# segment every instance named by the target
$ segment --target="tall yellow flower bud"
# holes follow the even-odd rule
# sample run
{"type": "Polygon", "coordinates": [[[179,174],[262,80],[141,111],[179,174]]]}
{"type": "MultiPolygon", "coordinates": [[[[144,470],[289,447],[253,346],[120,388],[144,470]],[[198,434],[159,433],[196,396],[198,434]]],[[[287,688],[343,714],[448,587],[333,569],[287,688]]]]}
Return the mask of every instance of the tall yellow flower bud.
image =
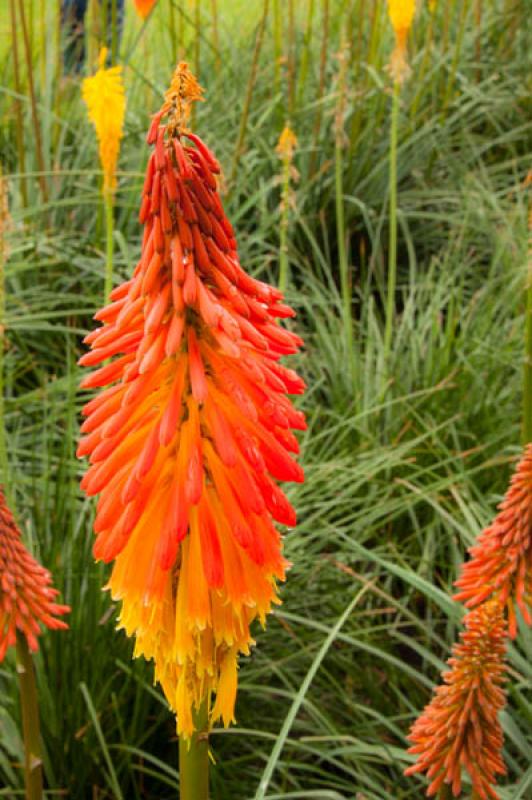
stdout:
{"type": "Polygon", "coordinates": [[[409,69],[407,58],[407,36],[413,20],[415,12],[415,0],[388,0],[388,9],[390,20],[394,29],[396,40],[396,45],[391,57],[390,66],[390,71],[394,80],[401,84],[408,77],[409,69]]]}
{"type": "Polygon", "coordinates": [[[146,19],[152,10],[158,0],[134,0],[134,4],[137,12],[143,19],[146,19]]]}
{"type": "Polygon", "coordinates": [[[99,64],[97,72],[83,81],[82,88],[82,95],[88,109],[89,118],[95,127],[99,145],[99,154],[104,176],[104,192],[116,188],[116,169],[120,147],[120,141],[123,136],[123,131],[126,103],[121,66],[116,66],[106,69],[105,64],[108,49],[102,48],[99,58],[99,64]]]}

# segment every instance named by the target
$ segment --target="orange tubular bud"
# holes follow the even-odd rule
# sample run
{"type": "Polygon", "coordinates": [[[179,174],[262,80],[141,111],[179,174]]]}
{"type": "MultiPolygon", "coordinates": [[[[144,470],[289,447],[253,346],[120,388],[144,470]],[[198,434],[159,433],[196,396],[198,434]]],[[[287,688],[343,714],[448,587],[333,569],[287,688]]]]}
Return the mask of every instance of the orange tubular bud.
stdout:
{"type": "Polygon", "coordinates": [[[406,776],[424,771],[431,782],[426,794],[430,797],[436,795],[444,784],[450,787],[454,797],[459,797],[462,788],[461,779],[462,767],[469,773],[475,794],[480,800],[498,800],[499,796],[494,787],[498,775],[503,775],[506,771],[502,757],[503,734],[498,715],[507,702],[502,688],[506,671],[505,663],[507,632],[501,604],[495,599],[469,612],[464,619],[465,630],[461,635],[461,643],[454,645],[452,657],[447,661],[451,669],[443,674],[444,683],[436,689],[433,698],[413,725],[409,736],[412,746],[409,751],[417,756],[417,762],[405,771],[406,776]]]}
{"type": "Polygon", "coordinates": [[[499,508],[499,512],[492,524],[483,531],[469,551],[471,558],[462,568],[462,573],[456,584],[459,590],[454,599],[464,602],[467,608],[477,606],[496,593],[507,608],[510,636],[514,639],[517,628],[515,608],[519,608],[526,622],[532,625],[532,444],[528,444],[511,480],[510,486],[499,508]]]}
{"type": "Polygon", "coordinates": [[[54,602],[59,592],[51,586],[51,574],[32,557],[23,545],[20,531],[6,503],[4,495],[0,487],[0,662],[2,661],[8,648],[15,645],[17,632],[26,637],[30,651],[36,651],[38,647],[37,638],[40,634],[39,623],[51,629],[66,629],[68,624],[57,618],[70,611],[70,607],[54,602]]]}
{"type": "Polygon", "coordinates": [[[128,634],[136,636],[135,654],[155,660],[155,673],[176,716],[179,734],[193,734],[193,711],[208,697],[212,722],[219,718],[227,725],[234,719],[238,654],[247,654],[253,641],[249,627],[257,619],[263,622],[273,603],[279,603],[275,582],[285,579],[281,537],[272,522],[293,526],[297,516],[275,480],[303,481],[303,471],[293,458],[299,447],[291,429],[305,429],[304,415],[293,407],[286,394],[302,394],[306,385],[296,374],[279,363],[282,355],[297,352],[302,340],[279,324],[279,318],[294,316],[278,290],[252,278],[240,267],[232,228],[223,211],[217,187],[218,163],[208,147],[186,128],[192,102],[201,100],[201,89],[184,63],[178,65],[161,111],[154,117],[147,140],[156,148],[149,161],[143,191],[141,220],[146,225],[141,257],[131,280],[112,291],[112,303],[95,316],[104,324],[86,339],[91,352],[81,358],[83,364],[100,367],[83,382],[85,387],[111,386],[87,404],[79,452],[91,461],[81,486],[90,495],[98,494],[95,557],[115,563],[109,584],[114,599],[122,602],[120,622],[128,634]]]}

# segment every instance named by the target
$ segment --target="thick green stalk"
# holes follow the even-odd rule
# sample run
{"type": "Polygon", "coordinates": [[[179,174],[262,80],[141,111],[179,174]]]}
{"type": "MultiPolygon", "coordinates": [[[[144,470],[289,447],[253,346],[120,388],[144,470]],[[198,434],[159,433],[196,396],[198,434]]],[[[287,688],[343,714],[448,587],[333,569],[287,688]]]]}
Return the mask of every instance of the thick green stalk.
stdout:
{"type": "Polygon", "coordinates": [[[307,82],[309,62],[311,54],[311,50],[313,29],[313,23],[315,4],[314,0],[309,0],[308,5],[306,23],[304,37],[304,43],[299,72],[298,101],[301,104],[307,82]]]}
{"type": "Polygon", "coordinates": [[[196,731],[189,741],[180,736],[179,743],[180,800],[208,800],[209,794],[209,749],[208,726],[208,704],[205,700],[199,710],[193,714],[196,731]]]}
{"type": "Polygon", "coordinates": [[[101,18],[101,38],[102,44],[106,43],[108,20],[108,6],[107,2],[102,2],[101,5],[100,20],[101,18]]]}
{"type": "Polygon", "coordinates": [[[288,112],[291,117],[295,109],[295,91],[296,69],[296,46],[295,23],[295,17],[294,0],[288,0],[288,27],[287,36],[288,40],[287,55],[287,82],[288,104],[288,112]]]}
{"type": "Polygon", "coordinates": [[[274,83],[276,92],[280,90],[281,70],[282,46],[282,24],[280,0],[273,0],[273,17],[274,39],[274,83]]]}
{"type": "Polygon", "coordinates": [[[215,52],[216,65],[219,70],[222,65],[220,46],[219,32],[218,23],[218,15],[217,0],[211,0],[211,8],[213,31],[213,44],[215,52]]]}
{"type": "Polygon", "coordinates": [[[432,45],[434,21],[434,12],[430,14],[427,30],[424,39],[424,52],[422,61],[420,67],[416,71],[416,82],[417,90],[410,106],[410,119],[414,122],[416,118],[418,108],[424,89],[424,80],[432,52],[432,45]]]}
{"type": "Polygon", "coordinates": [[[322,37],[320,55],[319,80],[316,102],[316,111],[313,128],[312,141],[312,145],[308,171],[309,179],[313,179],[318,155],[318,142],[321,129],[323,104],[322,103],[325,89],[327,58],[329,42],[329,0],[322,0],[322,14],[321,21],[322,37]]]}
{"type": "Polygon", "coordinates": [[[19,680],[25,753],[25,772],[26,800],[43,800],[42,761],[39,716],[34,668],[33,662],[25,636],[18,632],[16,645],[17,663],[17,671],[19,680]]]}
{"type": "Polygon", "coordinates": [[[19,172],[21,173],[20,186],[23,206],[27,208],[28,200],[25,173],[25,155],[23,121],[22,108],[20,97],[21,92],[20,67],[18,49],[17,20],[15,0],[10,0],[10,13],[12,38],[11,43],[13,55],[15,96],[14,101],[17,149],[19,172]]]}
{"type": "Polygon", "coordinates": [[[111,291],[113,287],[113,246],[114,224],[114,216],[113,212],[114,206],[114,196],[112,190],[108,189],[104,189],[105,224],[106,230],[106,256],[104,293],[105,295],[105,302],[107,302],[111,291]]]}
{"type": "Polygon", "coordinates": [[[345,43],[339,56],[340,62],[340,68],[338,82],[338,97],[336,109],[335,130],[335,199],[338,257],[339,263],[342,312],[348,367],[348,373],[352,382],[354,374],[353,345],[352,293],[349,275],[349,268],[347,252],[343,184],[344,162],[344,116],[346,93],[346,71],[349,61],[345,43]]]}
{"type": "Polygon", "coordinates": [[[452,92],[454,87],[462,50],[462,43],[466,27],[466,23],[469,7],[468,3],[463,2],[461,6],[461,10],[459,19],[458,30],[455,40],[455,44],[454,55],[449,73],[442,104],[442,112],[445,112],[451,100],[452,92]]]}
{"type": "Polygon", "coordinates": [[[115,65],[117,60],[118,54],[118,31],[117,8],[117,0],[112,0],[111,7],[111,61],[112,65],[115,65]]]}
{"type": "Polygon", "coordinates": [[[389,242],[387,288],[384,345],[384,364],[387,371],[392,341],[394,317],[397,267],[397,152],[398,124],[400,93],[400,83],[395,80],[393,92],[389,157],[389,242]]]}
{"type": "Polygon", "coordinates": [[[290,197],[290,182],[291,160],[288,156],[283,159],[283,167],[281,199],[280,238],[280,249],[279,288],[284,294],[287,288],[289,271],[288,250],[288,231],[289,219],[290,197]]]}
{"type": "MultiPolygon", "coordinates": [[[[200,45],[201,41],[201,13],[200,0],[195,0],[194,7],[194,28],[193,32],[194,60],[194,73],[199,80],[200,78],[200,73],[201,51],[200,45]]],[[[195,126],[196,116],[196,104],[194,104],[191,109],[190,116],[190,123],[193,130],[195,126]]]]}
{"type": "Polygon", "coordinates": [[[523,399],[523,413],[522,430],[523,444],[527,444],[532,441],[532,256],[531,254],[527,274],[527,283],[525,293],[526,298],[525,327],[525,351],[524,374],[523,399]]]}
{"type": "Polygon", "coordinates": [[[201,69],[200,70],[201,63],[201,11],[200,0],[195,0],[194,31],[194,65],[195,75],[200,79],[201,69]]]}
{"type": "Polygon", "coordinates": [[[40,60],[39,58],[40,69],[41,95],[44,95],[46,84],[47,43],[47,33],[45,0],[40,0],[39,9],[39,32],[40,36],[39,40],[40,60]]]}
{"type": "Polygon", "coordinates": [[[170,30],[170,35],[172,46],[172,58],[174,62],[177,62],[177,41],[178,39],[176,23],[176,18],[174,4],[173,0],[169,0],[169,14],[170,22],[169,26],[170,30]]]}
{"type": "Polygon", "coordinates": [[[42,196],[45,203],[48,201],[48,193],[45,172],[45,165],[43,151],[40,122],[37,110],[37,104],[33,76],[33,61],[31,44],[26,19],[24,4],[24,0],[19,0],[19,13],[25,53],[28,78],[28,85],[35,140],[35,148],[39,171],[39,181],[41,188],[42,196]]]}

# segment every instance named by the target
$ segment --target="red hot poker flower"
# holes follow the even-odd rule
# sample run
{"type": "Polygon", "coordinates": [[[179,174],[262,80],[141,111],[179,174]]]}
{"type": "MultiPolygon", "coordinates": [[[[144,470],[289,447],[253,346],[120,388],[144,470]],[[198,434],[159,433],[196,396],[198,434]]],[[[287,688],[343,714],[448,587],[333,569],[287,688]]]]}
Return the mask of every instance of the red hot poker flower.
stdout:
{"type": "Polygon", "coordinates": [[[2,661],[8,648],[16,644],[17,630],[26,637],[30,650],[34,651],[38,649],[37,637],[40,633],[39,622],[51,629],[65,629],[69,626],[57,617],[71,610],[65,605],[59,605],[54,601],[59,592],[51,586],[51,574],[28,553],[22,542],[21,534],[6,503],[4,495],[0,487],[0,662],[2,661]]]}
{"type": "Polygon", "coordinates": [[[81,484],[88,495],[100,495],[97,507],[95,557],[115,564],[109,585],[114,598],[123,602],[119,621],[129,635],[136,635],[135,654],[154,659],[156,676],[177,716],[179,733],[188,736],[194,731],[192,710],[217,693],[209,718],[232,722],[237,682],[237,657],[251,646],[250,624],[257,618],[263,623],[277,596],[275,582],[283,579],[286,565],[274,521],[293,527],[296,514],[276,481],[303,481],[303,471],[291,455],[299,451],[292,429],[305,429],[305,420],[285,395],[302,393],[305,384],[294,372],[279,364],[282,356],[296,352],[302,340],[279,325],[278,319],[293,316],[278,290],[250,277],[240,266],[233,230],[223,210],[217,187],[218,162],[202,140],[185,128],[191,102],[201,99],[201,89],[185,64],[179,64],[164,104],[151,125],[147,141],[155,147],[148,164],[140,216],[145,227],[141,257],[131,280],[113,290],[111,304],[95,315],[104,325],[85,338],[92,348],[79,362],[91,367],[108,361],[82,382],[86,388],[109,386],[85,406],[84,434],[77,454],[90,456],[90,466],[81,484]]]}
{"type": "Polygon", "coordinates": [[[474,607],[496,593],[503,604],[507,606],[510,637],[515,638],[517,627],[515,609],[516,604],[527,623],[532,625],[532,444],[528,444],[511,480],[510,486],[499,508],[500,512],[492,524],[483,531],[469,551],[471,558],[462,568],[462,574],[455,584],[460,590],[455,596],[456,600],[465,602],[466,607],[474,607]]]}
{"type": "Polygon", "coordinates": [[[449,660],[450,671],[443,673],[444,684],[437,687],[433,698],[413,725],[408,739],[414,744],[408,751],[418,756],[417,763],[405,770],[406,776],[423,771],[431,781],[426,795],[434,796],[444,783],[450,785],[454,796],[459,797],[461,790],[461,768],[465,768],[470,775],[475,792],[480,800],[498,800],[499,796],[494,787],[497,776],[506,772],[502,757],[503,733],[497,714],[505,705],[505,694],[501,687],[505,680],[505,661],[507,633],[502,605],[495,599],[481,605],[467,614],[464,621],[465,631],[460,635],[461,643],[454,645],[453,655],[449,660]]]}

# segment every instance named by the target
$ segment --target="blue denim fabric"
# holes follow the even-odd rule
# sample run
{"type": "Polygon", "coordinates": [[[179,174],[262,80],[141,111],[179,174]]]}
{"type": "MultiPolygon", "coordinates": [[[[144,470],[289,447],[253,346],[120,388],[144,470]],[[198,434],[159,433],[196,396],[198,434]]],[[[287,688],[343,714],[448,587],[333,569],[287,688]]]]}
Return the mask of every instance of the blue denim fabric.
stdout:
{"type": "MultiPolygon", "coordinates": [[[[61,27],[65,37],[64,50],[64,64],[67,71],[81,72],[85,58],[85,16],[88,5],[88,0],[62,0],[61,7],[61,27]]],[[[115,0],[117,12],[118,42],[120,42],[123,27],[124,9],[124,0],[115,0]]],[[[106,42],[109,50],[111,46],[111,28],[110,24],[113,0],[103,0],[107,5],[107,17],[108,23],[106,35],[106,42]]]]}

